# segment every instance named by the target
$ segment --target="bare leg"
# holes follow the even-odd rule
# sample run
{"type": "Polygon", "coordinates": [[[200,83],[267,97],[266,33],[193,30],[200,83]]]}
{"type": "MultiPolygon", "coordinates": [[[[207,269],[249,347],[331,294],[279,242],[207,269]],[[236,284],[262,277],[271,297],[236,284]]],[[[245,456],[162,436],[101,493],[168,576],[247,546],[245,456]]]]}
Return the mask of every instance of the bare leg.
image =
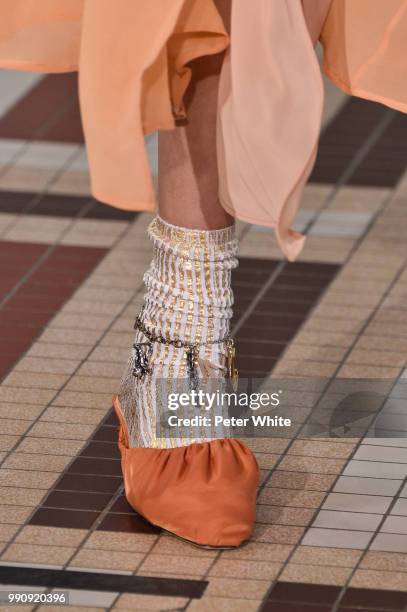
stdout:
{"type": "MultiPolygon", "coordinates": [[[[178,127],[174,130],[159,132],[159,212],[161,217],[168,222],[178,226],[194,229],[219,229],[232,225],[233,219],[221,206],[218,196],[218,177],[216,147],[216,116],[219,76],[223,59],[223,53],[212,56],[206,56],[193,61],[193,79],[186,97],[186,106],[188,113],[187,125],[178,127]]],[[[229,28],[230,10],[231,0],[217,0],[216,4],[224,19],[227,28],[229,28]]]]}

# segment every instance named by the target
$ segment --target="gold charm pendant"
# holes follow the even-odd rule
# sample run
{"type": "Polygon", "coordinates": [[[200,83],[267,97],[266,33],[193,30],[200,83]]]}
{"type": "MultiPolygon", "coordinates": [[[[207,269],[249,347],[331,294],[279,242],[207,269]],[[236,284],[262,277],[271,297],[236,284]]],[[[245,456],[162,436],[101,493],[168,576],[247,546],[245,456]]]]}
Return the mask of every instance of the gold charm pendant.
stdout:
{"type": "Polygon", "coordinates": [[[235,365],[235,357],[236,351],[233,338],[229,338],[227,342],[227,375],[233,382],[237,382],[238,376],[238,371],[235,365]]]}
{"type": "Polygon", "coordinates": [[[147,342],[143,343],[133,343],[133,376],[140,379],[150,372],[149,362],[152,354],[153,347],[151,342],[147,342]]]}

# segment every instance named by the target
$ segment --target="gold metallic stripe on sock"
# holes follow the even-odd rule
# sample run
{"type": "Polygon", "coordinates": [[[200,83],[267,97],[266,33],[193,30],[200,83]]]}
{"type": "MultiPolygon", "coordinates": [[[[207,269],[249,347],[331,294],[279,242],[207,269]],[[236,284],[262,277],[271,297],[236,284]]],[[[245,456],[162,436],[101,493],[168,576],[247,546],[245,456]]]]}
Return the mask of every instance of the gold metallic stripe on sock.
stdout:
{"type": "MultiPolygon", "coordinates": [[[[172,226],[159,218],[151,223],[148,232],[153,241],[153,260],[144,277],[146,291],[142,316],[143,323],[156,335],[188,342],[212,342],[228,334],[233,298],[230,286],[231,271],[237,264],[236,254],[237,244],[233,226],[222,230],[211,231],[201,230],[186,230],[172,226]]],[[[156,406],[155,379],[168,379],[170,383],[188,375],[184,350],[154,342],[153,357],[154,372],[136,385],[128,375],[132,390],[124,395],[131,400],[131,405],[125,408],[126,418],[132,420],[132,436],[131,445],[141,444],[157,448],[169,448],[220,437],[214,428],[200,428],[199,437],[192,438],[184,426],[173,439],[170,435],[161,439],[155,424],[160,415],[160,406],[156,406]]],[[[225,363],[225,348],[220,345],[204,344],[199,350],[199,360],[220,365],[225,363]]],[[[145,341],[143,334],[136,332],[136,341],[145,341]]]]}

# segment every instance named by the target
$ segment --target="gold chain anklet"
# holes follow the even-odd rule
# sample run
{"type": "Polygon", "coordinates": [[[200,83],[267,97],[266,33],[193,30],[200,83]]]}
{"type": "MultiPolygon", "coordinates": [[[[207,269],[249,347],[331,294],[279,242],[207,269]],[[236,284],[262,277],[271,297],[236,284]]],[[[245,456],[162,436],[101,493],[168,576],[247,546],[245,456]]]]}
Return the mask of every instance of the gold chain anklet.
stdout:
{"type": "Polygon", "coordinates": [[[150,361],[153,349],[153,343],[157,342],[164,345],[185,349],[185,356],[187,363],[188,374],[192,389],[197,389],[199,380],[198,373],[198,359],[200,347],[207,345],[220,344],[225,343],[227,351],[227,376],[235,381],[238,376],[238,372],[235,366],[235,347],[233,338],[228,334],[218,340],[207,342],[186,342],[179,339],[170,339],[155,333],[147,328],[139,315],[136,319],[133,329],[141,331],[148,340],[148,342],[133,343],[134,355],[133,376],[140,379],[151,372],[150,361]]]}

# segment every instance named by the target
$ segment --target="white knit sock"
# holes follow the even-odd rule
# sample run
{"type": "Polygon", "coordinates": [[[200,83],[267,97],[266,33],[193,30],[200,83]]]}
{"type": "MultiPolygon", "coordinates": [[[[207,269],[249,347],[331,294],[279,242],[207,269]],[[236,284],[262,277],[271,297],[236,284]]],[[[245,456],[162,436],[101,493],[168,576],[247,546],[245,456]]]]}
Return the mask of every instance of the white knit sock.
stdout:
{"type": "Polygon", "coordinates": [[[227,361],[227,341],[232,310],[233,298],[231,286],[231,270],[237,266],[237,243],[234,226],[219,230],[192,230],[174,226],[157,217],[149,226],[148,233],[153,242],[153,260],[143,279],[147,289],[142,310],[138,318],[144,331],[137,329],[132,352],[122,381],[119,400],[128,428],[130,446],[169,448],[185,445],[224,436],[202,431],[198,436],[185,429],[180,437],[157,435],[157,422],[162,416],[157,387],[159,381],[166,380],[194,379],[189,368],[185,344],[195,344],[197,348],[196,361],[198,367],[192,371],[200,377],[221,378],[225,376],[227,361]],[[143,358],[148,371],[140,375],[143,358]],[[155,337],[161,337],[165,342],[151,341],[151,334],[155,337]],[[173,342],[180,341],[183,346],[175,346],[167,341],[173,342]],[[150,334],[150,338],[146,336],[145,330],[150,334]],[[135,369],[139,375],[134,375],[135,369]]]}

